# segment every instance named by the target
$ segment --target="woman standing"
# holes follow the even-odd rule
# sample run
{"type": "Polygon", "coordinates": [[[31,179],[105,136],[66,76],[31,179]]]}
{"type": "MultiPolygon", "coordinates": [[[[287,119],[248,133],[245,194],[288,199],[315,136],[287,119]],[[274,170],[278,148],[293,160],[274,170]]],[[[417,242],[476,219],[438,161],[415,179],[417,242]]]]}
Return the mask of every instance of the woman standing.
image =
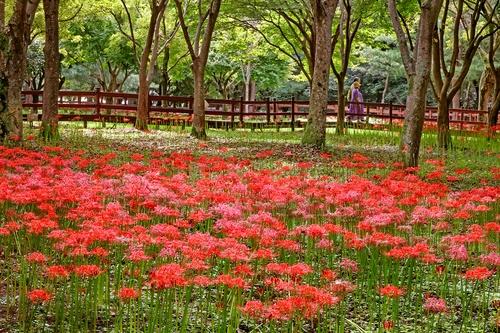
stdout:
{"type": "Polygon", "coordinates": [[[354,120],[364,121],[364,116],[363,118],[364,110],[363,99],[362,95],[360,91],[361,84],[357,81],[355,81],[353,85],[354,90],[352,90],[350,102],[349,107],[349,113],[352,117],[353,121],[354,120]]]}

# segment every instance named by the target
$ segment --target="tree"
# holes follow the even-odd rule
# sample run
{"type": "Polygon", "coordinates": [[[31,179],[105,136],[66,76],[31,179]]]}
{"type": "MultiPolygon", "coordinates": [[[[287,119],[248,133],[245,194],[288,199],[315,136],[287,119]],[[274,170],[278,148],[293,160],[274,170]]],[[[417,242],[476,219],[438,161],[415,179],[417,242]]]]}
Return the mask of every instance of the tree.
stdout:
{"type": "Polygon", "coordinates": [[[192,136],[199,139],[206,139],[205,122],[205,99],[204,82],[205,68],[207,63],[210,47],[215,26],[220,10],[222,0],[211,0],[207,8],[203,9],[203,5],[202,0],[197,0],[197,21],[196,28],[193,36],[188,27],[187,17],[189,6],[183,7],[181,0],[175,0],[178,15],[180,24],[188,50],[192,60],[192,70],[194,82],[193,101],[192,136]]]}
{"type": "MultiPolygon", "coordinates": [[[[336,133],[340,135],[344,134],[345,110],[345,93],[344,95],[345,80],[348,68],[353,42],[361,23],[362,16],[354,17],[352,0],[340,0],[341,16],[334,35],[332,39],[332,49],[335,49],[336,45],[339,44],[339,52],[340,66],[336,66],[334,59],[336,53],[332,52],[331,66],[334,74],[337,80],[338,94],[338,111],[336,129],[336,133]]],[[[358,3],[361,9],[364,5],[358,3]]]]}
{"type": "Polygon", "coordinates": [[[158,56],[168,45],[175,35],[178,27],[177,23],[168,35],[164,36],[165,40],[161,39],[162,30],[161,29],[166,9],[169,2],[168,0],[154,0],[150,3],[151,8],[145,41],[139,56],[139,52],[141,46],[136,38],[134,26],[131,13],[125,0],[120,0],[125,11],[129,28],[129,33],[126,33],[121,26],[121,21],[116,14],[113,14],[122,32],[132,43],[139,67],[139,84],[138,93],[137,114],[135,127],[140,130],[147,130],[147,126],[149,114],[149,94],[150,86],[154,76],[158,56]]]}
{"type": "Polygon", "coordinates": [[[408,81],[408,96],[406,102],[406,106],[404,124],[401,140],[400,149],[405,166],[417,166],[422,132],[426,107],[426,98],[431,66],[432,42],[432,38],[435,25],[441,9],[443,0],[426,0],[419,3],[419,12],[418,29],[416,35],[416,42],[413,43],[404,17],[398,10],[396,4],[396,0],[388,0],[388,10],[395,33],[398,40],[400,51],[408,81]],[[402,29],[404,25],[406,32],[402,29]]]}
{"type": "MultiPolygon", "coordinates": [[[[15,0],[14,9],[8,25],[9,26],[5,27],[5,18],[0,18],[1,23],[0,40],[0,139],[8,138],[21,139],[23,135],[21,91],[26,71],[27,57],[27,50],[30,40],[30,31],[38,5],[40,0],[15,0]]],[[[2,2],[0,13],[4,12],[6,2],[2,2]]]]}
{"type": "MultiPolygon", "coordinates": [[[[134,52],[131,45],[128,41],[121,33],[117,25],[111,18],[108,12],[104,12],[102,16],[91,17],[85,12],[82,18],[71,21],[68,28],[68,36],[61,41],[62,50],[61,51],[65,56],[63,60],[64,69],[65,73],[75,68],[83,67],[88,76],[88,80],[95,82],[90,86],[97,85],[104,91],[109,92],[120,91],[127,80],[136,67],[136,62],[134,58],[134,52]]],[[[85,10],[92,11],[100,11],[100,9],[93,6],[85,10]]]]}
{"type": "Polygon", "coordinates": [[[313,74],[316,48],[316,39],[314,33],[314,26],[313,15],[308,1],[300,0],[269,0],[267,1],[255,1],[244,4],[244,12],[239,14],[244,16],[244,19],[235,17],[243,26],[260,34],[264,41],[290,59],[311,86],[313,74]]]}
{"type": "Polygon", "coordinates": [[[314,67],[311,85],[311,93],[309,105],[309,109],[308,122],[302,139],[302,143],[320,148],[324,147],[326,134],[326,117],[328,102],[328,87],[331,57],[332,23],[333,18],[338,2],[337,0],[311,0],[311,4],[314,20],[314,32],[316,45],[323,45],[323,47],[316,49],[314,60],[314,67]]]}
{"type": "Polygon", "coordinates": [[[495,11],[498,1],[495,5],[491,5],[491,1],[487,1],[484,8],[484,14],[490,23],[489,28],[489,40],[487,44],[487,51],[481,50],[486,64],[485,69],[481,78],[481,91],[478,105],[480,110],[489,110],[488,117],[488,137],[490,137],[494,134],[500,108],[500,66],[496,65],[498,61],[498,50],[500,47],[500,32],[498,28],[500,24],[500,14],[498,14],[498,10],[495,11]]]}
{"type": "Polygon", "coordinates": [[[45,20],[45,44],[44,49],[45,63],[44,68],[45,80],[43,94],[43,105],[42,122],[40,132],[40,136],[50,141],[58,138],[58,105],[60,69],[59,40],[59,0],[43,0],[43,4],[45,20]]]}
{"type": "MultiPolygon", "coordinates": [[[[446,149],[451,145],[451,136],[449,130],[449,107],[458,91],[459,91],[471,65],[475,54],[483,40],[490,36],[487,29],[491,22],[492,16],[484,23],[482,27],[478,26],[482,17],[482,10],[488,0],[479,0],[470,4],[465,0],[459,0],[455,4],[456,8],[452,8],[450,0],[446,0],[441,18],[434,32],[432,47],[432,58],[433,90],[438,101],[438,147],[446,149]],[[448,38],[445,35],[447,27],[447,20],[451,14],[454,19],[453,25],[451,33],[452,37],[451,55],[448,65],[445,57],[445,43],[448,38]],[[461,41],[460,34],[462,29],[466,31],[467,41],[466,46],[461,41]],[[470,6],[468,11],[464,13],[464,6],[470,6]],[[464,53],[461,61],[459,61],[460,53],[464,53]],[[456,13],[451,13],[453,9],[456,13]]],[[[493,10],[498,6],[497,2],[493,10]]]]}

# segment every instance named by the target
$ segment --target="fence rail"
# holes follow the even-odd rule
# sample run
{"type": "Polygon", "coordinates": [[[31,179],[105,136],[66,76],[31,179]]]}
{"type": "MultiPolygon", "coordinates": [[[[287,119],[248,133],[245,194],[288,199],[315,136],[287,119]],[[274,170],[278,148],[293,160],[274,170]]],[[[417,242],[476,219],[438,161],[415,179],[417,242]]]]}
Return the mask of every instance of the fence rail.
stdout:
{"type": "MultiPolygon", "coordinates": [[[[293,98],[289,100],[270,100],[252,101],[217,99],[207,99],[208,108],[206,110],[207,121],[213,123],[222,123],[234,127],[236,123],[242,124],[246,123],[270,125],[278,124],[289,126],[293,129],[297,126],[302,126],[308,116],[309,101],[297,100],[293,98]]],[[[96,121],[134,122],[135,118],[137,105],[137,94],[127,93],[104,92],[98,90],[94,91],[60,91],[58,107],[69,111],[60,112],[59,119],[65,121],[75,120],[96,121]]],[[[158,96],[150,95],[149,117],[151,123],[159,124],[177,119],[182,119],[186,122],[193,111],[192,107],[193,101],[192,97],[172,96],[158,96]]],[[[395,122],[401,122],[404,118],[405,105],[363,102],[365,111],[363,115],[365,124],[378,125],[391,125],[395,122]]],[[[463,130],[480,128],[486,126],[489,112],[469,109],[454,109],[450,110],[450,121],[451,125],[463,130]]],[[[22,91],[23,107],[31,110],[29,120],[39,119],[41,115],[37,113],[42,107],[43,91],[22,91]]],[[[335,123],[338,112],[338,103],[330,100],[327,111],[327,120],[330,124],[335,123]]],[[[437,107],[427,107],[425,114],[425,122],[431,126],[437,122],[437,107]]],[[[345,113],[348,118],[357,116],[349,113],[347,105],[345,113]]]]}

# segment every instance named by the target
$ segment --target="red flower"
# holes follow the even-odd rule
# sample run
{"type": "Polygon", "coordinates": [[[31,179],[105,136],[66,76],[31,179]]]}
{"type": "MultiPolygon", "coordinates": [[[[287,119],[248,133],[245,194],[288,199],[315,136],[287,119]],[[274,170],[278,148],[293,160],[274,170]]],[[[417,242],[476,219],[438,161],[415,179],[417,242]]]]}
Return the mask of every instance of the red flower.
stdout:
{"type": "Polygon", "coordinates": [[[28,262],[33,263],[43,263],[47,262],[47,257],[43,254],[40,252],[34,252],[27,254],[26,259],[28,262]]]}
{"type": "Polygon", "coordinates": [[[186,281],[183,275],[185,269],[178,264],[173,263],[169,264],[162,265],[153,270],[150,275],[150,282],[153,287],[160,289],[164,289],[178,286],[182,286],[186,284],[186,281]]]}
{"type": "Polygon", "coordinates": [[[262,302],[257,300],[252,300],[254,301],[247,301],[244,307],[243,306],[240,310],[244,313],[252,317],[260,317],[265,310],[265,306],[262,302]]]}
{"type": "Polygon", "coordinates": [[[67,278],[69,275],[69,271],[63,266],[57,265],[53,265],[55,266],[48,266],[46,270],[46,272],[47,276],[51,279],[63,278],[67,278]]]}
{"type": "Polygon", "coordinates": [[[95,265],[82,265],[75,267],[74,271],[77,276],[84,277],[94,277],[102,273],[103,271],[99,266],[95,265]]]}
{"type": "Polygon", "coordinates": [[[43,289],[35,289],[27,293],[27,295],[28,299],[33,303],[42,303],[50,301],[53,297],[53,295],[49,292],[43,289]]]}
{"type": "Polygon", "coordinates": [[[464,277],[467,280],[475,281],[473,280],[479,281],[484,280],[488,278],[494,274],[494,271],[488,269],[488,268],[479,266],[481,267],[479,267],[471,268],[465,272],[464,277]]]}
{"type": "Polygon", "coordinates": [[[425,299],[424,307],[425,311],[432,313],[443,313],[448,311],[447,304],[446,306],[446,301],[440,298],[434,297],[429,297],[425,299]]]}
{"type": "Polygon", "coordinates": [[[383,323],[383,328],[386,330],[392,330],[394,327],[394,322],[390,320],[385,320],[383,323]]]}
{"type": "Polygon", "coordinates": [[[337,277],[337,273],[334,271],[329,269],[325,269],[322,271],[322,275],[321,275],[323,279],[330,281],[334,280],[337,277]]]}
{"type": "Polygon", "coordinates": [[[404,295],[405,292],[404,289],[400,288],[396,286],[390,284],[380,288],[379,291],[380,295],[392,298],[398,298],[403,295],[404,295]]]}
{"type": "Polygon", "coordinates": [[[133,288],[129,288],[123,287],[125,288],[121,288],[118,292],[118,297],[123,301],[128,301],[133,299],[137,299],[140,295],[140,292],[133,288]]]}

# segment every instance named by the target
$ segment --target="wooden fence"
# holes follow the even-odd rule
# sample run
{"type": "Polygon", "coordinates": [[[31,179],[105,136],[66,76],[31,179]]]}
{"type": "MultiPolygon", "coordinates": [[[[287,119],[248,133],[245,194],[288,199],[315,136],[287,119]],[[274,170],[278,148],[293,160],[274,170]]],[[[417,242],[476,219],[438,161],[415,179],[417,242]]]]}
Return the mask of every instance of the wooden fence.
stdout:
{"type": "MultiPolygon", "coordinates": [[[[207,99],[208,106],[206,113],[208,125],[212,127],[231,127],[249,125],[256,127],[271,125],[284,126],[293,128],[303,126],[307,118],[309,105],[309,101],[292,100],[268,100],[255,101],[212,99],[207,99]]],[[[134,122],[136,114],[137,94],[104,92],[97,91],[61,91],[59,96],[60,120],[65,121],[80,120],[85,122],[89,121],[114,122],[134,122]]],[[[165,96],[157,96],[151,95],[149,111],[150,124],[164,124],[176,121],[188,122],[193,112],[192,107],[193,97],[165,96]]],[[[405,106],[401,105],[364,102],[364,123],[374,126],[399,124],[403,122],[405,106]]],[[[488,112],[468,109],[450,109],[450,123],[452,127],[462,130],[479,129],[487,125],[488,112]]],[[[26,117],[29,121],[42,119],[38,111],[42,108],[42,91],[23,91],[23,106],[31,111],[26,117]]],[[[331,101],[328,106],[327,121],[331,126],[335,123],[338,112],[338,105],[336,101],[331,101]]],[[[425,115],[426,126],[434,126],[437,122],[437,107],[427,107],[425,115]]],[[[351,116],[346,106],[346,116],[351,116]]]]}

